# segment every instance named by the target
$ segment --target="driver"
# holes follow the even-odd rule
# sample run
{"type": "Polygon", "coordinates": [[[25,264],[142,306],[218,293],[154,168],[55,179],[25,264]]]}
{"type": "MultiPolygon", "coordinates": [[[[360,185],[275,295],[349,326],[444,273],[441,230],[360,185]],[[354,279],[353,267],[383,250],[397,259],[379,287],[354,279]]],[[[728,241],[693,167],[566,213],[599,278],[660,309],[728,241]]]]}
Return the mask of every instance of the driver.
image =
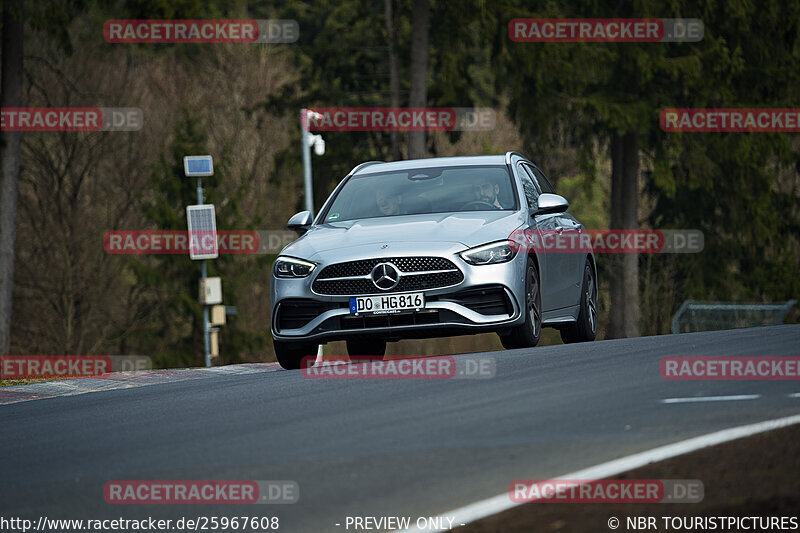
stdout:
{"type": "Polygon", "coordinates": [[[504,209],[503,205],[499,202],[499,185],[490,179],[485,177],[477,180],[474,185],[474,189],[476,200],[490,204],[498,209],[504,209]]]}
{"type": "Polygon", "coordinates": [[[386,216],[401,214],[402,194],[398,191],[391,189],[384,189],[380,188],[376,190],[375,197],[380,213],[386,216]]]}

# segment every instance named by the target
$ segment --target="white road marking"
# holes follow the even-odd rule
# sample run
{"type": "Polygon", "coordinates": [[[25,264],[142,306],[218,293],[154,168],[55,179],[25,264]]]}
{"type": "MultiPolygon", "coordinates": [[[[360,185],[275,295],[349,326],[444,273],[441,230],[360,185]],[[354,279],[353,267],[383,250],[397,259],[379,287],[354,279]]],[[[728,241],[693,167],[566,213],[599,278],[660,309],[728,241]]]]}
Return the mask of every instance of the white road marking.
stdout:
{"type": "Polygon", "coordinates": [[[751,400],[760,398],[762,396],[754,393],[749,395],[740,395],[718,396],[696,397],[670,398],[661,400],[661,403],[669,404],[684,403],[704,402],[727,401],[751,400]]]}
{"type": "Polygon", "coordinates": [[[792,393],[788,395],[791,398],[800,398],[800,393],[792,393]]]}
{"type": "MultiPolygon", "coordinates": [[[[672,458],[698,450],[734,440],[800,423],[800,415],[785,417],[727,429],[673,443],[604,463],[575,472],[562,475],[555,479],[573,479],[592,480],[603,479],[653,463],[672,458]]],[[[507,510],[523,504],[511,501],[508,492],[500,494],[439,515],[452,519],[453,523],[466,524],[507,510]]],[[[424,530],[413,527],[406,530],[406,532],[426,531],[448,531],[444,529],[424,530]]]]}

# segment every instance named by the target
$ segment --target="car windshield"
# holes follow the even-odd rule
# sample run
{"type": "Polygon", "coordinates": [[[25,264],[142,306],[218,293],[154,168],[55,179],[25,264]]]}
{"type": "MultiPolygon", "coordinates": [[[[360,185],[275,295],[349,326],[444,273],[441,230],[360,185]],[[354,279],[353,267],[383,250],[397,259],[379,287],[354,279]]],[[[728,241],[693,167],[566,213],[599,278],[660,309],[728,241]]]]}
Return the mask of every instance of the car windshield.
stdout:
{"type": "Polygon", "coordinates": [[[368,218],[405,215],[473,211],[512,210],[517,208],[516,197],[509,172],[505,165],[482,166],[435,167],[352,176],[338,193],[325,214],[325,222],[332,222],[368,218]]]}

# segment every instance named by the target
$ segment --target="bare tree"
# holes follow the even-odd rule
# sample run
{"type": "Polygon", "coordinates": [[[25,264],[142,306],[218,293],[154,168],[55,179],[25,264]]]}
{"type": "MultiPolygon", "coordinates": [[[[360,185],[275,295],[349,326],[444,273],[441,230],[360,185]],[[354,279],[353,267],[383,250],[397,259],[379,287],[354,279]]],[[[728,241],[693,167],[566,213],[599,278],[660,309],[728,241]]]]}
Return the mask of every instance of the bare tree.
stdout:
{"type": "MultiPolygon", "coordinates": [[[[393,21],[393,15],[392,0],[384,0],[385,12],[385,16],[388,40],[388,49],[390,76],[391,107],[395,108],[399,107],[399,77],[398,64],[396,50],[396,33],[393,21]]],[[[400,155],[399,136],[397,131],[390,131],[390,141],[391,145],[390,152],[392,161],[400,159],[400,155]]]]}
{"type": "MultiPolygon", "coordinates": [[[[18,193],[18,181],[20,165],[20,150],[21,132],[0,131],[0,334],[0,354],[9,354],[10,342],[16,230],[15,222],[18,193]]],[[[22,107],[23,68],[23,41],[24,33],[23,10],[23,0],[6,0],[3,4],[2,27],[2,68],[0,83],[0,108],[22,107]]]]}
{"type": "MultiPolygon", "coordinates": [[[[123,321],[136,308],[126,297],[126,274],[120,270],[125,260],[105,253],[102,238],[104,231],[141,226],[136,201],[137,194],[146,186],[150,176],[146,157],[158,148],[158,141],[135,132],[30,132],[25,135],[20,147],[22,166],[19,177],[14,293],[15,325],[11,341],[14,349],[30,353],[88,354],[109,350],[114,354],[113,339],[123,327],[116,326],[122,321],[126,327],[134,321],[123,321]]],[[[78,105],[99,105],[118,106],[133,101],[132,95],[142,96],[148,87],[131,66],[116,69],[114,76],[109,76],[100,66],[109,56],[90,47],[83,47],[69,55],[49,40],[29,40],[26,58],[25,100],[32,106],[51,106],[55,102],[73,102],[78,105]]],[[[156,133],[152,125],[147,131],[156,133]]]]}
{"type": "MultiPolygon", "coordinates": [[[[298,192],[295,180],[270,180],[276,153],[288,146],[288,119],[262,111],[246,111],[247,104],[296,80],[288,54],[270,47],[253,47],[244,52],[234,45],[216,47],[190,61],[176,53],[153,54],[135,49],[104,50],[102,46],[84,45],[68,55],[51,41],[29,39],[26,49],[23,93],[29,106],[54,106],[65,102],[75,106],[140,107],[144,121],[139,131],[61,132],[26,132],[21,143],[14,290],[14,328],[10,346],[21,353],[144,353],[153,357],[156,365],[184,365],[175,346],[192,326],[192,314],[175,314],[175,294],[151,274],[164,257],[155,255],[116,255],[105,252],[103,236],[109,230],[162,230],[147,213],[144,205],[157,193],[154,180],[169,179],[175,125],[183,105],[209,124],[208,146],[225,177],[217,186],[221,207],[229,200],[237,202],[243,213],[259,213],[252,218],[238,219],[223,229],[282,229],[298,192]]],[[[225,264],[226,292],[239,310],[237,328],[251,339],[263,334],[263,324],[269,320],[268,282],[253,264],[267,257],[242,255],[225,264]]],[[[265,356],[264,341],[252,341],[252,348],[240,351],[241,358],[256,360],[265,356]]],[[[179,217],[195,197],[191,194],[174,207],[179,217]]],[[[181,277],[170,279],[178,284],[190,281],[181,277]]],[[[190,258],[179,258],[189,266],[190,258]]]]}
{"type": "MultiPolygon", "coordinates": [[[[412,22],[411,62],[410,83],[410,96],[409,101],[410,107],[425,107],[427,102],[427,72],[430,17],[430,0],[415,0],[413,5],[412,22]]],[[[414,131],[409,133],[409,159],[420,158],[426,156],[426,131],[414,131]]]]}

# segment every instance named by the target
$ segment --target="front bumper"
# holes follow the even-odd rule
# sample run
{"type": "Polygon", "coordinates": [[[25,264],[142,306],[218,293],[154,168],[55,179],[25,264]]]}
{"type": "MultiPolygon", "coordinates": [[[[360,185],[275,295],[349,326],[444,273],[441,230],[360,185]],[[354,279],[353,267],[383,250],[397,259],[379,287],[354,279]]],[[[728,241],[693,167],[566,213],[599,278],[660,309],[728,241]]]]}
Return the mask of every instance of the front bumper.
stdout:
{"type": "MultiPolygon", "coordinates": [[[[320,343],[357,337],[378,337],[388,340],[434,337],[502,330],[517,325],[523,321],[524,283],[525,256],[521,254],[504,264],[473,266],[463,261],[456,253],[465,249],[463,245],[449,243],[421,250],[418,244],[406,247],[394,245],[390,257],[428,256],[447,259],[461,271],[464,280],[448,287],[410,291],[424,292],[427,303],[423,311],[380,315],[351,315],[349,307],[349,297],[358,294],[322,295],[311,290],[314,282],[327,265],[345,262],[381,258],[374,248],[355,253],[351,249],[346,256],[339,254],[324,262],[315,257],[319,265],[310,277],[299,279],[272,278],[271,291],[272,304],[271,327],[273,338],[283,341],[313,341],[320,343]],[[442,248],[449,248],[444,254],[442,248]]],[[[388,294],[375,289],[372,295],[388,294]]]]}

